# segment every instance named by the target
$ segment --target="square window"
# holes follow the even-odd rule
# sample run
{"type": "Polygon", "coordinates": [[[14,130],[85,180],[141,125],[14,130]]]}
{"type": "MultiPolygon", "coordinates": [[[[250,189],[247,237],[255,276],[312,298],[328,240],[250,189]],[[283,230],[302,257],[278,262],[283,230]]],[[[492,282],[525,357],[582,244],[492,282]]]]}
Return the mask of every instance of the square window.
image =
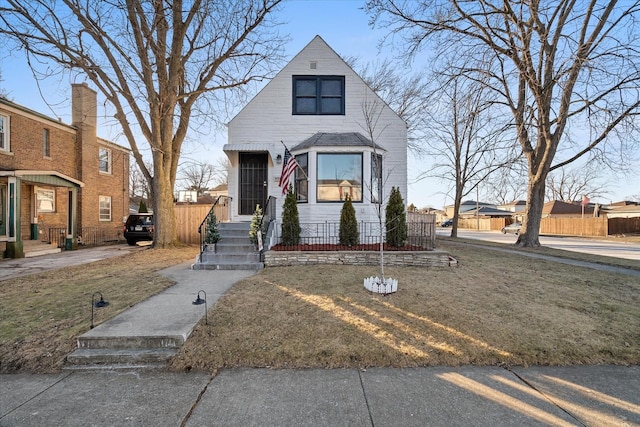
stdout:
{"type": "Polygon", "coordinates": [[[99,196],[99,221],[111,221],[111,196],[99,196]]]}
{"type": "Polygon", "coordinates": [[[53,189],[41,188],[38,187],[34,188],[36,200],[36,208],[38,213],[51,213],[56,211],[55,208],[56,205],[55,200],[55,190],[53,189]]]}
{"type": "Polygon", "coordinates": [[[345,115],[345,80],[344,76],[293,76],[293,115],[345,115]]]}
{"type": "Polygon", "coordinates": [[[111,174],[111,162],[112,164],[111,150],[104,148],[99,148],[99,172],[111,174]]]}
{"type": "Polygon", "coordinates": [[[317,153],[317,202],[343,202],[347,193],[353,202],[362,202],[362,153],[317,153]]]}

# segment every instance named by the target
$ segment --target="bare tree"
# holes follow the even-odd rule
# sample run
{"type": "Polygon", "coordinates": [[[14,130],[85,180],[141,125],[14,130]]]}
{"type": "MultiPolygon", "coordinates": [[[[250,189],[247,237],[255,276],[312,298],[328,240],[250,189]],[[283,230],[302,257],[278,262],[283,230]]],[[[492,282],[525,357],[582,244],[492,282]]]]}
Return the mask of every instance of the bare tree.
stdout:
{"type": "Polygon", "coordinates": [[[358,69],[358,73],[371,89],[394,111],[407,123],[408,147],[412,152],[418,155],[422,153],[422,145],[420,140],[421,130],[420,126],[424,124],[423,115],[424,98],[428,87],[427,79],[425,73],[410,73],[404,68],[388,59],[381,62],[369,62],[360,66],[357,58],[347,58],[346,62],[351,66],[358,69]]]}
{"type": "Polygon", "coordinates": [[[192,163],[181,170],[181,180],[183,184],[183,188],[187,190],[196,191],[198,196],[203,195],[205,191],[209,189],[210,184],[216,175],[217,171],[214,165],[207,163],[192,163]]]}
{"type": "Polygon", "coordinates": [[[637,139],[637,117],[639,110],[640,53],[638,49],[638,16],[640,5],[639,1],[593,0],[578,2],[571,0],[545,0],[526,2],[511,0],[480,0],[474,1],[452,0],[368,0],[366,7],[374,22],[388,27],[391,34],[402,34],[407,42],[405,54],[415,55],[431,41],[438,42],[433,47],[439,52],[457,50],[460,59],[456,68],[472,77],[490,79],[487,84],[510,111],[516,127],[517,137],[528,163],[528,187],[526,219],[517,242],[519,246],[539,246],[539,230],[547,176],[550,171],[591,156],[623,164],[625,153],[637,139]],[[478,63],[469,59],[482,59],[492,67],[476,68],[478,63]]]}
{"type": "Polygon", "coordinates": [[[150,190],[148,181],[146,179],[135,162],[130,162],[129,173],[129,189],[130,197],[140,197],[149,200],[150,194],[150,190]]]}
{"type": "Polygon", "coordinates": [[[509,122],[505,123],[498,111],[493,108],[495,102],[483,83],[467,79],[463,76],[449,76],[440,73],[439,77],[445,81],[431,94],[431,101],[425,106],[426,134],[425,138],[426,150],[433,158],[435,162],[431,170],[419,174],[418,179],[433,176],[452,183],[454,190],[454,214],[450,237],[457,237],[459,209],[463,198],[472,192],[494,172],[513,163],[520,154],[514,147],[515,141],[506,139],[506,131],[509,127],[509,122]]]}
{"type": "Polygon", "coordinates": [[[607,187],[609,182],[601,177],[596,167],[592,165],[587,165],[582,167],[573,169],[563,168],[558,169],[552,172],[548,175],[546,184],[547,190],[547,200],[558,200],[566,202],[580,201],[584,195],[591,199],[608,196],[607,187]]]}
{"type": "Polygon", "coordinates": [[[186,2],[182,0],[114,0],[107,2],[76,0],[5,0],[0,6],[0,34],[16,40],[27,55],[36,57],[48,64],[58,64],[61,69],[78,73],[90,80],[104,96],[113,109],[138,165],[150,185],[156,222],[154,246],[171,247],[177,242],[173,205],[173,192],[182,145],[188,132],[192,117],[204,111],[214,121],[216,112],[209,109],[222,105],[228,89],[240,89],[249,83],[272,76],[282,57],[283,40],[276,32],[271,17],[280,0],[197,0],[186,2]],[[150,147],[154,170],[149,170],[144,163],[139,144],[140,138],[150,147]]]}
{"type": "Polygon", "coordinates": [[[217,160],[216,165],[216,172],[214,178],[213,178],[216,185],[228,184],[228,176],[231,169],[231,163],[228,158],[222,157],[217,160]]]}
{"type": "Polygon", "coordinates": [[[484,188],[489,201],[498,205],[502,205],[526,198],[527,179],[526,166],[522,164],[519,160],[507,167],[501,168],[491,175],[484,183],[484,188]]]}

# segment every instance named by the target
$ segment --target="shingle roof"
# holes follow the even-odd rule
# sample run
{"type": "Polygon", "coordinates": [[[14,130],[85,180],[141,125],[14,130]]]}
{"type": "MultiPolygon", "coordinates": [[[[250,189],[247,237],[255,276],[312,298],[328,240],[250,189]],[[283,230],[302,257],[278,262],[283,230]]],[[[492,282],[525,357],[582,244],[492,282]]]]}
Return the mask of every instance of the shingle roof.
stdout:
{"type": "Polygon", "coordinates": [[[353,147],[357,146],[368,147],[373,147],[378,150],[385,151],[382,147],[368,139],[358,132],[336,133],[327,133],[319,132],[290,149],[296,151],[306,149],[312,147],[335,147],[342,146],[353,147]]]}

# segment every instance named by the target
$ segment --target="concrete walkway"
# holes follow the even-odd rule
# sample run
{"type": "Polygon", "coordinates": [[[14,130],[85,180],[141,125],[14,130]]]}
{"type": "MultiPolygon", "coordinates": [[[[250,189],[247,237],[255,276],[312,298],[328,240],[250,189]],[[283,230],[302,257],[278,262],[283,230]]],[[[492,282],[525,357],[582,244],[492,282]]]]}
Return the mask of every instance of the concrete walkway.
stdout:
{"type": "MultiPolygon", "coordinates": [[[[190,426],[216,425],[225,426],[424,426],[469,425],[513,426],[534,425],[623,426],[640,426],[640,367],[601,366],[505,368],[468,366],[457,368],[439,367],[403,369],[286,370],[246,369],[223,370],[214,376],[204,373],[172,373],[161,370],[125,370],[105,369],[98,371],[72,370],[53,375],[0,375],[0,426],[113,426],[117,425],[190,426]]],[[[100,325],[86,334],[90,337],[174,335],[184,340],[204,313],[204,306],[191,305],[199,290],[206,290],[209,308],[234,282],[255,273],[231,271],[193,271],[185,263],[162,271],[179,283],[163,293],[100,325]]]]}
{"type": "Polygon", "coordinates": [[[214,377],[201,373],[182,374],[159,371],[142,371],[65,372],[57,375],[0,375],[0,425],[4,427],[23,426],[300,426],[524,426],[544,425],[565,426],[640,426],[640,367],[585,366],[564,368],[554,367],[519,368],[511,370],[496,367],[426,368],[397,369],[293,370],[245,369],[224,370],[214,377]]]}

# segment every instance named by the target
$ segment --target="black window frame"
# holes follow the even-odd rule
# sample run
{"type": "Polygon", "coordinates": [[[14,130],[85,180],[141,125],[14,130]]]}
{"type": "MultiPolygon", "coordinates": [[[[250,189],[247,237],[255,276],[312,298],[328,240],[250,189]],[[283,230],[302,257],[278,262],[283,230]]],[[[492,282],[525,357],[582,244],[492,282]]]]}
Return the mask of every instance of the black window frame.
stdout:
{"type": "Polygon", "coordinates": [[[331,75],[294,75],[292,78],[292,115],[345,115],[345,76],[331,75]],[[340,96],[331,95],[325,96],[322,95],[322,81],[339,81],[340,85],[340,96]],[[314,81],[316,88],[314,96],[306,95],[302,95],[298,96],[297,91],[297,81],[314,81]],[[322,111],[322,99],[340,98],[340,112],[330,111],[322,111]],[[298,111],[298,105],[297,100],[305,98],[315,98],[315,111],[311,112],[304,112],[298,111]]]}
{"type": "Polygon", "coordinates": [[[321,180],[321,176],[320,159],[324,156],[346,156],[346,155],[359,157],[360,164],[359,167],[359,177],[360,181],[358,186],[356,186],[359,190],[359,198],[352,198],[351,200],[353,204],[364,203],[364,157],[365,153],[361,151],[355,152],[317,152],[315,161],[316,167],[316,203],[345,203],[341,195],[339,199],[329,199],[321,198],[319,184],[321,180]]]}
{"type": "Polygon", "coordinates": [[[295,158],[298,163],[299,167],[295,171],[295,183],[294,187],[296,196],[297,203],[307,203],[309,199],[308,182],[308,160],[309,156],[308,153],[303,153],[295,156],[295,158]]]}

